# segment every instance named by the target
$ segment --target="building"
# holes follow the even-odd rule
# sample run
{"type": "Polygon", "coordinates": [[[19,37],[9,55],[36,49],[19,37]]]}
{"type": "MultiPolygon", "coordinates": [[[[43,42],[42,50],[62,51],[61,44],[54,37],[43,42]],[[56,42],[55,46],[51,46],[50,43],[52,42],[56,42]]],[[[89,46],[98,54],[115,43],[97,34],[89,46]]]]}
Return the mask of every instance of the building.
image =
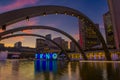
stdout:
{"type": "Polygon", "coordinates": [[[60,37],[57,37],[52,40],[54,41],[63,48],[63,49],[68,50],[68,41],[66,41],[60,37]]]}
{"type": "Polygon", "coordinates": [[[0,48],[4,48],[4,44],[0,43],[0,48]]]}
{"type": "MultiPolygon", "coordinates": [[[[74,42],[71,41],[70,44],[70,51],[75,52],[79,52],[78,48],[77,47],[74,42]]],[[[79,39],[78,42],[79,44],[79,39]]]]}
{"type": "Polygon", "coordinates": [[[15,48],[21,48],[22,46],[22,42],[18,41],[20,42],[16,42],[14,45],[15,48]]]}
{"type": "Polygon", "coordinates": [[[116,49],[120,50],[120,33],[119,35],[120,29],[120,0],[108,0],[109,9],[111,16],[113,27],[114,33],[114,37],[115,41],[116,49]]]}
{"type": "MultiPolygon", "coordinates": [[[[53,50],[53,43],[48,40],[45,40],[45,42],[51,50],[52,48],[53,50]]],[[[52,38],[51,34],[48,34],[45,36],[46,38],[51,40],[52,38]]]]}
{"type": "Polygon", "coordinates": [[[76,50],[76,44],[75,46],[74,42],[71,41],[70,44],[70,51],[71,51],[75,52],[76,50]]]}
{"type": "Polygon", "coordinates": [[[61,37],[57,37],[52,40],[54,41],[59,45],[62,47],[62,44],[63,42],[61,37]]]}
{"type": "Polygon", "coordinates": [[[113,25],[112,24],[110,12],[109,11],[103,15],[104,26],[105,28],[106,42],[109,48],[115,48],[115,42],[114,38],[113,25]]]}
{"type": "MultiPolygon", "coordinates": [[[[79,23],[79,30],[80,28],[79,33],[80,31],[79,35],[80,39],[79,41],[81,48],[85,49],[83,50],[88,50],[97,45],[100,45],[100,42],[98,38],[96,33],[90,25],[90,24],[85,23],[81,21],[79,23]]],[[[96,26],[98,29],[99,31],[99,26],[97,23],[96,26]]]]}
{"type": "Polygon", "coordinates": [[[46,52],[50,49],[49,48],[44,39],[39,39],[41,38],[37,39],[36,40],[36,52],[41,53],[46,52]]]}
{"type": "Polygon", "coordinates": [[[52,38],[51,34],[47,34],[46,37],[46,38],[51,39],[52,38]]]}
{"type": "Polygon", "coordinates": [[[65,41],[65,45],[64,43],[65,47],[65,50],[68,50],[68,41],[65,41]]]}

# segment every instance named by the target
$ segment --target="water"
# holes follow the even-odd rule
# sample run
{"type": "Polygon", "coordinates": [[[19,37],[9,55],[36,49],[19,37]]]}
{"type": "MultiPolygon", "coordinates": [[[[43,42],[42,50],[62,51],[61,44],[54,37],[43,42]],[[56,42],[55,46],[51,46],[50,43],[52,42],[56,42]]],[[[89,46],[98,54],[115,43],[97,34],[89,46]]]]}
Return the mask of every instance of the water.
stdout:
{"type": "Polygon", "coordinates": [[[0,80],[120,80],[120,63],[118,62],[76,62],[54,61],[42,61],[36,60],[36,61],[18,60],[9,60],[5,61],[0,61],[0,80]]]}

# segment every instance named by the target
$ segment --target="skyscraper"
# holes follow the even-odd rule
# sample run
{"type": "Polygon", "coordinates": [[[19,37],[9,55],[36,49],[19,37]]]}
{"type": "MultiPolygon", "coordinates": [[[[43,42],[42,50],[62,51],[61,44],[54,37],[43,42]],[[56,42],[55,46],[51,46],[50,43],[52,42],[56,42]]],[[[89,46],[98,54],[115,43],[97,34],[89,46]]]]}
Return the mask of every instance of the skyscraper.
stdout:
{"type": "MultiPolygon", "coordinates": [[[[53,45],[49,40],[45,40],[45,43],[49,46],[47,47],[52,48],[53,46],[53,45]]],[[[48,34],[45,36],[46,38],[51,40],[52,37],[51,34],[48,34]]]]}
{"type": "Polygon", "coordinates": [[[110,12],[109,11],[103,15],[104,24],[106,37],[106,40],[108,47],[114,48],[115,46],[114,34],[113,29],[113,25],[112,24],[110,12]]]}
{"type": "Polygon", "coordinates": [[[111,16],[112,20],[113,27],[114,33],[115,42],[116,46],[117,49],[120,50],[120,32],[119,34],[120,30],[120,0],[108,0],[108,3],[111,16]]]}

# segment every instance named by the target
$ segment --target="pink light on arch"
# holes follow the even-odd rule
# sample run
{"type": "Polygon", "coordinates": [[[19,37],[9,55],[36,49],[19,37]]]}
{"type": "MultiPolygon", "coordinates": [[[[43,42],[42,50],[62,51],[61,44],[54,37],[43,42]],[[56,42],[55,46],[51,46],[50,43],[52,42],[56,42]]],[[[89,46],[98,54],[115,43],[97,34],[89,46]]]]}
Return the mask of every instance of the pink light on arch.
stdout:
{"type": "Polygon", "coordinates": [[[83,26],[81,21],[79,19],[79,43],[82,49],[83,47],[83,41],[82,32],[82,28],[83,26]]]}

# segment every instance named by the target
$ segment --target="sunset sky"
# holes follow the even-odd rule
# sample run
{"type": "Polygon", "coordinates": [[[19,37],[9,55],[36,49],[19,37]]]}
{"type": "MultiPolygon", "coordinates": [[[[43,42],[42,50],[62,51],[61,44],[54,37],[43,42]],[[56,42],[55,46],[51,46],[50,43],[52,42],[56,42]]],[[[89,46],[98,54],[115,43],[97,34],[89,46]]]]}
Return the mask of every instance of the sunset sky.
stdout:
{"type": "MultiPolygon", "coordinates": [[[[34,6],[47,5],[55,5],[66,6],[78,10],[83,13],[87,16],[94,22],[99,24],[100,28],[101,31],[104,36],[104,30],[103,19],[102,15],[108,11],[108,9],[107,0],[0,0],[0,14],[9,11],[22,8],[34,6]]],[[[7,28],[7,30],[10,29],[24,26],[29,25],[44,25],[53,27],[58,28],[65,31],[71,35],[72,35],[77,41],[79,36],[78,35],[79,31],[78,24],[78,20],[77,18],[65,15],[49,15],[45,16],[40,16],[32,18],[30,18],[30,21],[26,21],[26,20],[10,25],[7,28]]],[[[5,43],[5,46],[13,46],[15,42],[20,41],[22,41],[23,45],[24,46],[35,47],[35,45],[36,37],[14,37],[16,38],[5,39],[7,40],[0,41],[0,43],[5,43]]],[[[46,30],[25,30],[27,31],[19,32],[17,33],[31,33],[43,35],[50,34],[52,34],[52,38],[56,37],[60,37],[60,35],[63,39],[70,40],[68,39],[62,35],[57,33],[57,32],[46,30]]],[[[1,29],[0,31],[1,33],[1,29]]]]}

